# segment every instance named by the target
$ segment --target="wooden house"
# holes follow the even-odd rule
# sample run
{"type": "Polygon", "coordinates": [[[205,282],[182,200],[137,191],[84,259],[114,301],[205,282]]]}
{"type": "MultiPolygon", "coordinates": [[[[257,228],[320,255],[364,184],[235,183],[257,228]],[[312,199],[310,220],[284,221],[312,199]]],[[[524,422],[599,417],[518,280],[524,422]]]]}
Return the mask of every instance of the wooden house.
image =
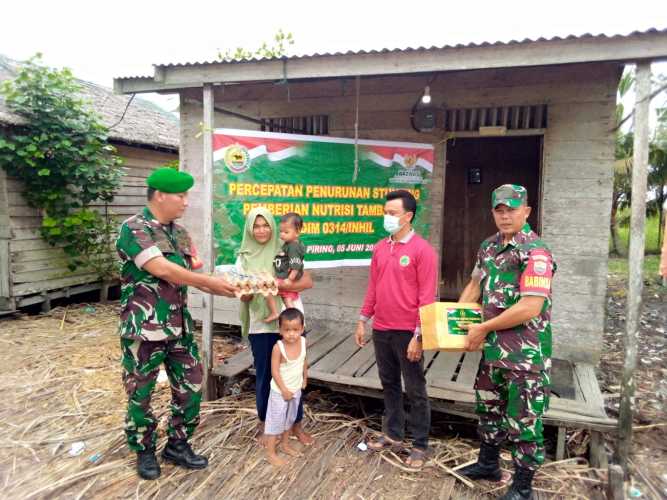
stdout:
{"type": "MultiPolygon", "coordinates": [[[[0,314],[31,304],[41,303],[48,307],[50,299],[100,289],[96,276],[85,271],[70,272],[67,268],[62,250],[46,243],[40,236],[41,216],[38,210],[27,206],[22,194],[22,185],[20,181],[8,177],[0,167],[0,314]]],[[[105,210],[121,219],[138,212],[145,203],[146,188],[144,180],[153,168],[178,160],[178,120],[147,101],[118,95],[107,89],[87,82],[80,81],[83,97],[89,100],[105,125],[110,127],[109,142],[117,148],[117,154],[122,157],[125,174],[122,178],[120,190],[112,203],[105,207],[100,205],[100,210],[105,210]]],[[[21,127],[25,118],[11,112],[0,96],[0,135],[21,127]]],[[[0,56],[0,81],[14,77],[17,63],[0,56]]]]}
{"type": "MultiPolygon", "coordinates": [[[[490,216],[490,190],[509,181],[527,186],[533,212],[530,223],[552,247],[559,269],[553,284],[554,356],[570,367],[563,379],[563,393],[572,390],[570,401],[552,406],[552,420],[576,420],[575,413],[603,422],[606,418],[593,368],[600,356],[604,326],[610,215],[613,176],[616,88],[625,65],[641,60],[667,59],[667,31],[650,30],[622,36],[588,35],[559,38],[410,49],[353,52],[231,62],[210,62],[156,65],[153,77],[115,79],[115,90],[124,94],[150,92],[179,93],[181,101],[180,132],[181,167],[196,176],[195,195],[185,219],[206,258],[210,249],[210,228],[202,225],[210,199],[212,158],[210,134],[199,132],[222,127],[354,137],[356,121],[360,138],[433,143],[436,161],[431,190],[431,242],[441,255],[440,298],[456,298],[468,278],[479,242],[496,231],[490,216]],[[436,126],[414,128],[412,119],[428,87],[436,126]]],[[[314,270],[315,287],[303,296],[315,335],[327,335],[312,349],[313,378],[350,391],[379,390],[371,353],[357,349],[350,340],[365,289],[367,269],[314,270]]],[[[438,354],[428,356],[430,394],[455,414],[458,404],[470,406],[478,356],[438,354]]],[[[208,296],[192,293],[192,305],[199,318],[228,323],[238,322],[238,307],[234,301],[216,298],[212,312],[208,296]]],[[[209,370],[222,374],[233,372],[230,367],[213,368],[205,334],[204,347],[209,370]]]]}

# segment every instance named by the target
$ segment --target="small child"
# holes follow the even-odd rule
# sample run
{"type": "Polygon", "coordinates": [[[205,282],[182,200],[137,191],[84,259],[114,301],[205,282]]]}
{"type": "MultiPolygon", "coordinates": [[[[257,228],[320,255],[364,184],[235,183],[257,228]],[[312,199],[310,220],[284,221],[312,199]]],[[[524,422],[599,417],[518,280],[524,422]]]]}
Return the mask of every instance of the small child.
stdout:
{"type": "MultiPolygon", "coordinates": [[[[295,308],[295,302],[299,297],[298,292],[282,291],[279,287],[284,284],[289,285],[303,276],[304,260],[306,249],[299,237],[303,224],[303,219],[298,213],[290,212],[281,217],[280,224],[280,239],[284,242],[281,251],[274,259],[274,267],[279,289],[278,293],[282,298],[286,308],[295,308]]],[[[266,299],[270,313],[263,321],[269,323],[277,319],[279,314],[274,297],[270,294],[266,299]]]]}
{"type": "Polygon", "coordinates": [[[289,443],[290,432],[297,416],[302,390],[306,388],[307,380],[306,339],[302,336],[304,329],[304,317],[300,310],[293,308],[287,308],[279,316],[279,329],[282,340],[277,341],[272,350],[271,363],[272,378],[264,431],[268,461],[275,466],[283,466],[286,462],[276,454],[277,441],[281,436],[281,447],[283,452],[291,456],[300,456],[299,452],[291,447],[289,443]]]}

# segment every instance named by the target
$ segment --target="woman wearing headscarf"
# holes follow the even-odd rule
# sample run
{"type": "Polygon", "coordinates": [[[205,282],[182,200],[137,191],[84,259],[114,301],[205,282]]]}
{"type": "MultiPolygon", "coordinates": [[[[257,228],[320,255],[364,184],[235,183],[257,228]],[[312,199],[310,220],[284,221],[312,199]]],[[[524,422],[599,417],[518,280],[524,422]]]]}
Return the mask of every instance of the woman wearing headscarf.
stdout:
{"type": "MultiPolygon", "coordinates": [[[[256,374],[256,406],[259,419],[258,432],[262,437],[269,396],[271,376],[271,354],[274,345],[280,338],[277,320],[266,324],[263,320],[270,313],[265,299],[262,295],[248,295],[241,298],[240,316],[243,335],[249,337],[256,374]]],[[[250,211],[246,217],[241,246],[238,254],[237,267],[243,272],[268,272],[273,274],[273,262],[281,247],[281,243],[274,218],[270,211],[263,207],[257,207],[250,211]]],[[[296,421],[293,427],[293,432],[302,444],[309,445],[314,441],[301,427],[303,412],[302,403],[300,403],[296,421]]],[[[299,292],[312,287],[312,281],[309,273],[304,273],[303,277],[284,289],[299,292]]],[[[303,312],[303,306],[300,299],[293,304],[303,312]]],[[[283,306],[280,297],[276,296],[277,306],[280,310],[283,306]]]]}

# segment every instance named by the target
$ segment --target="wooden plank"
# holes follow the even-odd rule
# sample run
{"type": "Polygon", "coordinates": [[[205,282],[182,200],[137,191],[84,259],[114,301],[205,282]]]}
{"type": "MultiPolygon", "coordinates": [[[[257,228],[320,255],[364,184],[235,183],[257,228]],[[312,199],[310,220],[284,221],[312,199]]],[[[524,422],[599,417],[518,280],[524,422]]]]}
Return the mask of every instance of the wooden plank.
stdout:
{"type": "Polygon", "coordinates": [[[12,250],[12,264],[15,265],[21,263],[27,263],[37,261],[52,260],[62,260],[65,256],[61,248],[51,247],[41,250],[32,250],[14,251],[14,245],[10,241],[10,250],[12,250]]]}
{"type": "Polygon", "coordinates": [[[60,288],[82,284],[98,282],[98,276],[93,273],[74,276],[38,282],[25,283],[13,286],[12,293],[15,297],[37,293],[44,291],[54,290],[60,288]]]}
{"type": "Polygon", "coordinates": [[[11,296],[10,279],[10,264],[9,239],[0,238],[0,297],[8,298],[11,296]]]}
{"type": "Polygon", "coordinates": [[[426,373],[427,383],[431,385],[435,382],[450,382],[454,373],[463,354],[459,352],[444,352],[442,351],[437,353],[437,356],[426,373]]]}
{"type": "Polygon", "coordinates": [[[59,269],[67,269],[65,255],[61,256],[54,255],[50,258],[40,260],[36,260],[24,263],[12,263],[11,266],[12,273],[18,273],[28,271],[37,271],[59,269]]]}
{"type": "Polygon", "coordinates": [[[564,427],[558,427],[557,436],[556,460],[561,460],[565,458],[565,454],[566,428],[564,427]]]}
{"type": "MultiPolygon", "coordinates": [[[[439,74],[437,81],[430,83],[432,91],[455,89],[475,89],[470,94],[483,97],[488,89],[501,88],[514,88],[523,86],[548,85],[560,89],[575,82],[587,81],[598,85],[599,93],[615,91],[615,85],[609,83],[616,73],[616,66],[607,64],[587,64],[579,65],[552,67],[540,67],[539,71],[529,68],[513,68],[509,70],[484,69],[472,71],[455,71],[439,74]]],[[[360,92],[363,96],[377,94],[392,94],[406,92],[414,94],[422,91],[428,80],[424,75],[406,74],[399,74],[386,77],[365,78],[360,92]]],[[[334,80],[310,80],[306,82],[290,82],[290,100],[297,100],[307,98],[328,98],[354,94],[355,90],[352,78],[342,78],[334,80]]],[[[268,101],[285,100],[285,89],[270,83],[251,83],[225,87],[224,92],[219,87],[216,93],[216,102],[224,101],[226,106],[232,101],[268,101]]],[[[187,99],[201,99],[201,92],[189,90],[182,93],[181,103],[187,99]]]]}
{"type": "Polygon", "coordinates": [[[352,341],[350,336],[331,333],[325,336],[321,341],[315,343],[312,348],[308,349],[307,355],[309,366],[310,366],[317,370],[317,363],[330,352],[345,341],[352,341]]]}
{"type": "MultiPolygon", "coordinates": [[[[552,425],[577,427],[600,430],[608,430],[613,428],[616,422],[614,419],[589,416],[570,411],[567,408],[580,410],[579,405],[573,405],[569,401],[557,408],[550,408],[545,416],[545,423],[552,425]]],[[[428,390],[434,409],[449,413],[458,414],[474,418],[474,396],[470,393],[459,391],[455,383],[451,388],[443,389],[430,386],[428,390]]],[[[328,385],[332,384],[343,392],[363,391],[363,394],[381,398],[382,394],[381,385],[379,379],[367,376],[361,377],[354,377],[311,370],[309,377],[314,382],[324,383],[328,385]]]]}
{"type": "Polygon", "coordinates": [[[316,364],[317,371],[324,371],[333,373],[353,356],[360,349],[352,336],[348,336],[347,340],[338,345],[335,349],[331,351],[316,364]]]}
{"type": "Polygon", "coordinates": [[[12,281],[15,286],[24,283],[37,283],[69,277],[87,275],[91,273],[91,269],[78,269],[74,271],[70,271],[65,265],[61,267],[48,270],[33,270],[15,273],[12,274],[12,281]]]}
{"type": "Polygon", "coordinates": [[[249,347],[244,350],[236,354],[227,360],[224,360],[223,362],[213,366],[211,374],[225,378],[232,378],[249,369],[253,364],[252,353],[249,347]]]}
{"type": "Polygon", "coordinates": [[[373,358],[372,363],[369,363],[369,365],[368,369],[363,372],[359,371],[358,377],[366,377],[379,380],[379,375],[377,363],[375,358],[373,358]]]}
{"type": "MultiPolygon", "coordinates": [[[[214,366],[211,374],[225,378],[229,378],[234,377],[252,367],[253,363],[252,351],[249,347],[244,350],[237,353],[225,361],[214,366]]],[[[315,344],[328,334],[325,332],[317,332],[306,337],[308,342],[309,347],[315,344]]]]}
{"type": "Polygon", "coordinates": [[[456,382],[463,385],[472,387],[474,383],[482,355],[481,350],[476,352],[466,352],[464,355],[463,362],[456,380],[456,382]]]}
{"type": "Polygon", "coordinates": [[[605,447],[605,442],[604,438],[600,432],[591,432],[591,440],[589,446],[589,459],[592,467],[604,469],[608,468],[608,459],[605,447]]]}
{"type": "Polygon", "coordinates": [[[592,365],[585,363],[576,363],[574,366],[574,376],[583,394],[583,397],[587,405],[599,411],[600,416],[607,416],[604,407],[604,402],[595,373],[594,367],[592,365]]]}
{"type": "Polygon", "coordinates": [[[370,363],[374,363],[375,356],[373,343],[369,342],[367,345],[360,349],[344,363],[339,368],[335,370],[335,373],[344,376],[354,376],[360,371],[362,375],[370,367],[370,363]]]}

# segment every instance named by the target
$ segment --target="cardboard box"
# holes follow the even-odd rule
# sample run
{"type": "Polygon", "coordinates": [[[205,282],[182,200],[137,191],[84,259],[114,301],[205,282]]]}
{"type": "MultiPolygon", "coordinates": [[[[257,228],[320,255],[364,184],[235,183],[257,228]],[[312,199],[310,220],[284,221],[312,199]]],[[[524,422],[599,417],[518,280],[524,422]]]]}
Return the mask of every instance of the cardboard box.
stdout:
{"type": "Polygon", "coordinates": [[[420,308],[420,313],[423,350],[464,351],[466,341],[467,331],[460,327],[464,324],[482,322],[482,316],[481,305],[474,303],[438,302],[420,308]]]}

